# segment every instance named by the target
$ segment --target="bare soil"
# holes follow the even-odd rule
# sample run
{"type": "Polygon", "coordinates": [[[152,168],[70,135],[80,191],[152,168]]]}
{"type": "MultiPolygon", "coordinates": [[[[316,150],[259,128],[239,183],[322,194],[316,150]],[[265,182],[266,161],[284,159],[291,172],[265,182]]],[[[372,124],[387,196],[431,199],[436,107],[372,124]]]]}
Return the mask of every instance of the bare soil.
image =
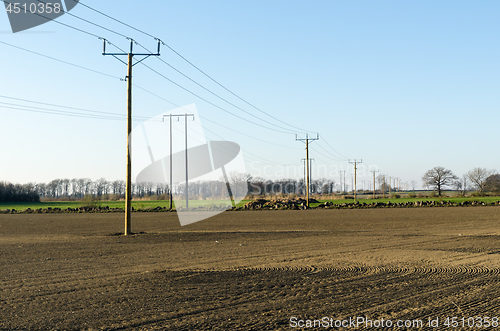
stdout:
{"type": "MultiPolygon", "coordinates": [[[[291,330],[291,318],[317,320],[326,317],[338,320],[363,316],[372,320],[424,320],[423,329],[443,330],[446,317],[500,317],[500,206],[441,208],[227,212],[192,225],[181,227],[174,213],[133,213],[133,231],[138,234],[126,237],[117,234],[123,230],[123,214],[40,214],[0,215],[0,330],[291,330]],[[428,319],[439,318],[440,328],[427,327],[428,319]]],[[[469,329],[460,325],[452,330],[469,329]]]]}

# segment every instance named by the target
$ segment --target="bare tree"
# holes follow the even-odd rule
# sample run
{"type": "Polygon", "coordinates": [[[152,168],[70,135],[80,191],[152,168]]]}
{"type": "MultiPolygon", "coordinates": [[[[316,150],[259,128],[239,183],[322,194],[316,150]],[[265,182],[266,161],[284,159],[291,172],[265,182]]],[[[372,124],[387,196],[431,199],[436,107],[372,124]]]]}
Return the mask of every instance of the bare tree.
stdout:
{"type": "Polygon", "coordinates": [[[424,186],[434,187],[433,188],[438,191],[438,196],[441,196],[442,189],[446,186],[452,185],[454,181],[459,178],[453,174],[451,170],[445,168],[440,166],[438,166],[427,171],[422,178],[423,183],[424,181],[424,186]]]}
{"type": "Polygon", "coordinates": [[[107,194],[108,190],[108,186],[109,184],[105,178],[101,178],[97,180],[96,180],[94,184],[94,187],[96,195],[100,197],[101,196],[104,194],[107,194]]]}
{"type": "Polygon", "coordinates": [[[461,179],[458,179],[453,182],[453,186],[456,191],[462,191],[463,183],[461,179]]]}
{"type": "Polygon", "coordinates": [[[411,182],[412,189],[414,193],[417,183],[417,181],[413,180],[411,182]]]}
{"type": "Polygon", "coordinates": [[[467,189],[468,179],[466,174],[464,174],[462,178],[463,186],[463,191],[462,191],[464,196],[466,195],[467,189]]]}
{"type": "Polygon", "coordinates": [[[378,184],[379,190],[380,191],[382,192],[386,190],[388,186],[387,179],[384,175],[380,175],[376,177],[378,178],[376,179],[378,184]]]}
{"type": "Polygon", "coordinates": [[[68,179],[62,179],[61,182],[62,189],[66,197],[69,197],[70,180],[68,179]]]}
{"type": "Polygon", "coordinates": [[[493,175],[496,171],[478,167],[479,168],[475,168],[467,173],[467,176],[469,180],[473,183],[478,191],[482,193],[484,192],[486,182],[487,178],[493,175]]]}

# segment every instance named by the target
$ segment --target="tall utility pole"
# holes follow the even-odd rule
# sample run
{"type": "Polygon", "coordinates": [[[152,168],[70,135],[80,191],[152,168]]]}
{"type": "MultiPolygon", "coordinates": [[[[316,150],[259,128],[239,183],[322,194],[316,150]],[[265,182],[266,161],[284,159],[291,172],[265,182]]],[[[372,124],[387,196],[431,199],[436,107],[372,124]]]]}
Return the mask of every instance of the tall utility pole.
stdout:
{"type": "Polygon", "coordinates": [[[391,184],[392,180],[392,177],[389,177],[389,199],[391,195],[391,186],[392,182],[391,184]]]}
{"type": "Polygon", "coordinates": [[[132,67],[151,56],[160,56],[160,44],[161,42],[158,38],[158,49],[156,54],[150,53],[143,54],[139,53],[133,53],[134,40],[129,38],[130,40],[130,53],[106,53],[106,40],[103,38],[103,56],[109,55],[114,57],[123,63],[126,64],[128,69],[126,78],[127,84],[127,145],[126,178],[125,207],[125,235],[131,235],[131,199],[132,195],[131,184],[131,145],[130,136],[132,129],[132,67]],[[145,56],[134,64],[133,62],[133,56],[145,56]],[[117,56],[127,56],[128,60],[126,63],[117,56]]]}
{"type": "Polygon", "coordinates": [[[376,189],[375,175],[378,171],[379,173],[378,169],[377,171],[372,171],[373,175],[373,199],[375,199],[375,190],[376,192],[375,187],[376,189]]]}
{"type": "Polygon", "coordinates": [[[356,188],[357,182],[356,184],[357,178],[357,165],[358,163],[362,163],[362,160],[352,160],[354,161],[349,160],[349,163],[354,164],[354,201],[357,202],[356,189],[356,188]]]}
{"type": "Polygon", "coordinates": [[[309,138],[308,134],[307,133],[305,138],[298,138],[297,134],[296,136],[296,141],[300,141],[305,142],[306,148],[306,164],[307,168],[306,170],[307,176],[306,193],[307,207],[309,207],[309,150],[308,152],[309,146],[309,141],[312,141],[319,140],[319,135],[318,133],[316,138],[309,138]]]}

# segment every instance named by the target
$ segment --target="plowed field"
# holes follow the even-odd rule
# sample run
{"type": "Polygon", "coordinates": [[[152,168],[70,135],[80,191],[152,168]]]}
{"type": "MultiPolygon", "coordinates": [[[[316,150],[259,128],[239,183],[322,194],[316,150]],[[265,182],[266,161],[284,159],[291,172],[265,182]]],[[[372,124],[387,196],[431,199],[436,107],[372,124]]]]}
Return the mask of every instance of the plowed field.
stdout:
{"type": "Polygon", "coordinates": [[[347,330],[367,329],[430,330],[465,330],[480,323],[500,326],[500,295],[500,207],[483,207],[230,212],[181,228],[174,213],[133,213],[133,231],[138,234],[125,237],[116,234],[123,230],[123,214],[45,214],[0,215],[0,330],[284,330],[316,325],[321,330],[327,325],[347,330]],[[447,317],[458,324],[445,326],[447,317]],[[439,327],[428,327],[429,320],[437,322],[439,327]]]}

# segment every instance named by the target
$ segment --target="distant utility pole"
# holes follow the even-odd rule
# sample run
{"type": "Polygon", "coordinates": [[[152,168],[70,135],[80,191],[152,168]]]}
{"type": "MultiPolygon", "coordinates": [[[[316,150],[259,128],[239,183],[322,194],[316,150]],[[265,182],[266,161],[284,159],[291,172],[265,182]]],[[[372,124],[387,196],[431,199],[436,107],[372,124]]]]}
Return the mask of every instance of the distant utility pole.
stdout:
{"type": "MultiPolygon", "coordinates": [[[[315,160],[314,158],[310,158],[309,161],[309,178],[311,182],[312,180],[312,161],[316,161],[315,160]]],[[[306,181],[306,163],[305,165],[306,159],[302,159],[302,162],[304,162],[304,184],[306,181]]]]}
{"type": "Polygon", "coordinates": [[[307,167],[306,171],[307,175],[306,193],[307,207],[309,207],[309,150],[308,152],[309,146],[309,141],[312,141],[319,140],[319,135],[318,133],[316,138],[309,138],[309,137],[307,133],[305,138],[298,138],[297,134],[296,136],[296,141],[300,141],[305,142],[306,148],[306,163],[307,167]]]}
{"type": "Polygon", "coordinates": [[[344,182],[344,189],[343,191],[345,194],[346,190],[346,180],[345,182],[346,171],[342,171],[344,172],[343,180],[344,178],[343,184],[344,182]]]}
{"type": "MultiPolygon", "coordinates": [[[[343,194],[344,190],[344,185],[342,175],[343,171],[341,171],[343,170],[339,171],[340,189],[342,192],[343,194]]],[[[345,182],[345,179],[344,180],[345,182]]]]}
{"type": "Polygon", "coordinates": [[[383,199],[385,199],[386,185],[386,179],[384,174],[383,176],[383,199]]]}
{"type": "Polygon", "coordinates": [[[309,181],[312,182],[312,161],[316,161],[315,160],[314,158],[310,158],[309,161],[309,181]]]}
{"type": "MultiPolygon", "coordinates": [[[[189,114],[185,113],[187,114],[175,115],[172,116],[184,117],[185,119],[185,176],[186,180],[185,189],[186,209],[189,208],[189,204],[188,183],[188,124],[187,126],[188,121],[188,117],[193,117],[193,121],[194,119],[194,114],[189,114]]],[[[223,172],[227,184],[228,183],[227,178],[227,174],[225,174],[225,170],[223,170],[223,172]]],[[[172,159],[172,154],[171,157],[172,159]]]]}
{"type": "Polygon", "coordinates": [[[378,171],[379,173],[378,169],[377,171],[371,171],[373,174],[373,199],[375,199],[375,187],[376,189],[375,175],[378,171]]]}
{"type": "Polygon", "coordinates": [[[362,160],[352,160],[354,161],[349,160],[349,163],[354,164],[354,201],[357,202],[356,189],[356,188],[357,182],[356,184],[357,178],[357,165],[358,163],[362,163],[362,160]]]}
{"type": "Polygon", "coordinates": [[[128,66],[128,72],[126,78],[125,78],[128,84],[127,89],[127,152],[126,181],[125,204],[125,235],[131,235],[131,199],[132,195],[131,184],[131,145],[130,136],[132,128],[132,67],[151,56],[160,56],[160,41],[158,38],[158,49],[156,54],[150,53],[140,54],[142,53],[133,53],[134,40],[129,38],[130,42],[130,53],[106,53],[106,44],[107,40],[103,39],[103,56],[109,55],[114,57],[128,66]],[[133,56],[145,56],[134,64],[133,62],[133,56]],[[128,56],[128,62],[126,63],[117,56],[128,56]]]}
{"type": "Polygon", "coordinates": [[[306,178],[306,159],[303,159],[300,161],[304,162],[304,172],[303,181],[304,189],[304,193],[307,193],[305,192],[306,178]]]}
{"type": "Polygon", "coordinates": [[[391,192],[392,178],[393,177],[389,177],[389,197],[390,199],[391,192]]]}
{"type": "Polygon", "coordinates": [[[163,120],[165,117],[169,117],[169,123],[170,145],[170,164],[169,169],[170,175],[169,173],[170,191],[170,209],[173,209],[173,196],[172,191],[173,183],[172,176],[173,170],[172,153],[173,155],[172,146],[173,137],[172,134],[172,118],[173,116],[178,118],[185,117],[185,157],[186,165],[185,163],[186,181],[186,208],[188,208],[188,159],[187,152],[188,148],[187,141],[187,118],[192,116],[194,121],[194,114],[171,114],[167,115],[163,115],[163,120]]]}

